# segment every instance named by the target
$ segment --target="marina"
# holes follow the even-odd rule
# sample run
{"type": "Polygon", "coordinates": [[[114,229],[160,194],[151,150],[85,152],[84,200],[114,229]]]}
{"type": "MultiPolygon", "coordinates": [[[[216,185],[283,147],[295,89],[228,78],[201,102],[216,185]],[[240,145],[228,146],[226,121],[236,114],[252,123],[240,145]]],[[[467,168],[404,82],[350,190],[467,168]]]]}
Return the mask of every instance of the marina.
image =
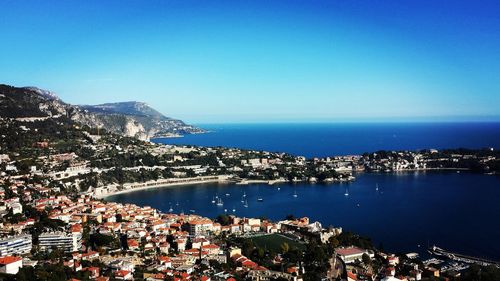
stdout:
{"type": "Polygon", "coordinates": [[[430,247],[428,251],[430,254],[435,255],[441,257],[447,258],[454,261],[461,262],[469,264],[476,264],[484,266],[495,265],[500,266],[500,261],[495,261],[488,259],[466,255],[445,250],[441,248],[434,245],[434,246],[430,247]]]}

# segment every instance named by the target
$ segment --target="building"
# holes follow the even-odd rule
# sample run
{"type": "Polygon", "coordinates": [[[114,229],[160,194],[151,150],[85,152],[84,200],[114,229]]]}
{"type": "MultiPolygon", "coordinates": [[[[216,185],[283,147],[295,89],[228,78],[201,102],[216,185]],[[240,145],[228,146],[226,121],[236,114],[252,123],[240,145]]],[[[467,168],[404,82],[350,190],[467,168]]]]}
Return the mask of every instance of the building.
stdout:
{"type": "Polygon", "coordinates": [[[17,274],[20,268],[22,268],[22,258],[13,256],[8,256],[0,258],[0,271],[1,273],[12,274],[17,274]]]}
{"type": "Polygon", "coordinates": [[[41,250],[50,250],[54,247],[62,250],[66,252],[75,252],[80,250],[82,246],[82,242],[81,241],[82,237],[81,233],[75,232],[77,233],[70,233],[70,234],[62,232],[49,232],[47,233],[42,233],[39,237],[39,245],[41,250]]]}
{"type": "Polygon", "coordinates": [[[372,251],[366,250],[356,247],[347,247],[345,248],[337,248],[336,251],[337,255],[346,263],[352,263],[356,261],[357,260],[362,261],[362,255],[366,253],[370,258],[374,258],[374,254],[372,251]]]}
{"type": "Polygon", "coordinates": [[[11,255],[21,255],[30,253],[32,246],[32,236],[30,235],[25,234],[7,238],[0,240],[0,257],[11,255]]]}
{"type": "Polygon", "coordinates": [[[189,222],[188,225],[188,231],[191,236],[195,237],[195,236],[207,234],[208,232],[212,230],[213,224],[212,220],[207,219],[204,219],[200,220],[194,220],[189,222]]]}

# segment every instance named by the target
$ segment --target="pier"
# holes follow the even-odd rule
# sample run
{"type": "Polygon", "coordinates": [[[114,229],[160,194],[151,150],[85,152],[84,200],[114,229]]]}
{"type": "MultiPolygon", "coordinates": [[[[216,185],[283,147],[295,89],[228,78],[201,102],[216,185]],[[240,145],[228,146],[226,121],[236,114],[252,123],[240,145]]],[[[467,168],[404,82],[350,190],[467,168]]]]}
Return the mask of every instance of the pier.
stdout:
{"type": "Polygon", "coordinates": [[[429,253],[439,256],[443,256],[456,261],[461,261],[461,262],[478,264],[484,266],[493,265],[500,266],[500,262],[499,261],[495,261],[483,258],[475,257],[462,254],[449,251],[445,250],[434,245],[434,246],[430,247],[429,249],[429,253]]]}

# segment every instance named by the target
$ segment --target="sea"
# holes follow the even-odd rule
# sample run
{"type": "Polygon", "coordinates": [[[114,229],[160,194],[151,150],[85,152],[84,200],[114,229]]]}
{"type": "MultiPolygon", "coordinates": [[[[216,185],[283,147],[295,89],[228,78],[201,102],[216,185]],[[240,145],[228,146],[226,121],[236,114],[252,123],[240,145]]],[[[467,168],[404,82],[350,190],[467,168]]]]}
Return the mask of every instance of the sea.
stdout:
{"type": "MultiPolygon", "coordinates": [[[[371,238],[374,245],[388,251],[399,253],[416,252],[425,258],[427,248],[433,245],[461,253],[500,261],[500,176],[451,171],[441,172],[422,172],[374,173],[357,173],[355,182],[349,183],[319,184],[302,183],[273,185],[257,184],[247,185],[225,184],[202,184],[145,190],[112,196],[106,200],[151,206],[166,212],[171,208],[175,212],[194,213],[213,218],[222,213],[248,217],[264,217],[275,220],[284,219],[288,214],[297,217],[307,216],[313,221],[319,221],[325,226],[342,227],[344,231],[351,231],[371,238]],[[211,201],[218,196],[225,203],[219,207],[211,201]]],[[[381,150],[407,150],[455,148],[489,148],[500,149],[500,123],[346,123],[335,124],[201,124],[209,133],[176,138],[156,139],[155,142],[204,146],[219,146],[271,151],[280,151],[299,156],[318,157],[359,154],[381,150]]]]}

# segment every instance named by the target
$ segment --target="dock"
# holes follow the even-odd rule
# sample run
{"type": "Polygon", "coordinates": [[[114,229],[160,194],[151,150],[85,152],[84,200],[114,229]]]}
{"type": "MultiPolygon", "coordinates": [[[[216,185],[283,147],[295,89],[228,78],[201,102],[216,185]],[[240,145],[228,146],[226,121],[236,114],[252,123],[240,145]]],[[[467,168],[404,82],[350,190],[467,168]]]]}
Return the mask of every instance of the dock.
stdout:
{"type": "Polygon", "coordinates": [[[452,260],[463,262],[467,263],[472,264],[472,263],[480,265],[485,266],[493,265],[500,266],[500,262],[499,261],[495,261],[483,258],[470,256],[445,250],[441,248],[434,245],[434,246],[430,247],[428,251],[432,254],[434,255],[446,257],[452,260]]]}

